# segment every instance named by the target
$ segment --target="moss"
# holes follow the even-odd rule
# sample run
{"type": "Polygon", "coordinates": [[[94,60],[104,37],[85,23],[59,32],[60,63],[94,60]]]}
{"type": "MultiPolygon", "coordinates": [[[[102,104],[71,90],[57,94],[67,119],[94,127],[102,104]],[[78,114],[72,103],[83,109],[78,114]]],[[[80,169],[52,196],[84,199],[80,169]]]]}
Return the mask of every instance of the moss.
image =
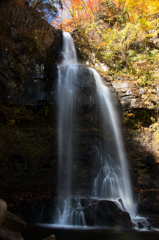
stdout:
{"type": "Polygon", "coordinates": [[[137,170],[139,174],[144,173],[149,173],[150,170],[147,168],[140,169],[140,168],[137,170]]]}

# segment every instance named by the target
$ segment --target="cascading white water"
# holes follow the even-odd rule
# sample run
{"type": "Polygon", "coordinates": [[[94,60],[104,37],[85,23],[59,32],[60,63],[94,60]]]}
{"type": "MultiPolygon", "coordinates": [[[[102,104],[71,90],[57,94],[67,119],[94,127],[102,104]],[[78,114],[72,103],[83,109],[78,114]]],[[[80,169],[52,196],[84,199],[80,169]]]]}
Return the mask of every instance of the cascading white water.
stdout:
{"type": "Polygon", "coordinates": [[[63,54],[63,59],[62,63],[58,67],[58,157],[59,161],[58,180],[58,192],[65,195],[65,200],[63,208],[61,212],[58,208],[59,215],[57,223],[61,225],[81,225],[81,226],[85,225],[84,214],[81,207],[80,208],[80,203],[77,198],[77,203],[75,207],[72,206],[70,198],[71,194],[72,169],[73,141],[73,134],[74,122],[73,117],[75,114],[76,105],[75,94],[77,94],[78,89],[77,88],[78,84],[77,74],[78,70],[77,59],[75,48],[72,38],[70,34],[64,31],[63,36],[63,49],[62,56],[63,54]],[[65,175],[64,182],[63,179],[64,174],[65,175]]]}
{"type": "MultiPolygon", "coordinates": [[[[101,181],[100,175],[103,170],[103,177],[101,191],[99,197],[103,197],[114,200],[118,198],[122,199],[125,210],[133,217],[135,216],[136,212],[136,208],[134,204],[131,187],[130,178],[129,176],[127,160],[125,155],[125,151],[121,134],[120,129],[118,125],[118,116],[113,107],[110,93],[108,89],[104,84],[100,76],[94,69],[90,69],[93,73],[96,82],[97,90],[98,94],[99,92],[99,97],[103,120],[106,108],[111,122],[111,123],[115,141],[117,151],[117,155],[119,159],[119,164],[115,164],[113,159],[109,158],[102,160],[100,172],[95,180],[94,184],[95,192],[98,192],[98,187],[100,188],[99,180],[101,181]]],[[[95,196],[98,197],[98,195],[95,196]]]]}
{"type": "Polygon", "coordinates": [[[63,32],[63,49],[62,53],[63,55],[63,59],[62,64],[67,65],[77,64],[77,57],[75,48],[73,40],[71,36],[68,32],[63,32]]]}
{"type": "Polygon", "coordinates": [[[74,109],[73,105],[75,104],[74,100],[75,84],[77,81],[77,74],[76,74],[78,70],[76,53],[73,41],[69,33],[65,32],[63,34],[64,43],[63,44],[63,59],[62,63],[58,67],[58,154],[59,162],[58,185],[60,187],[65,185],[65,191],[67,192],[67,196],[70,196],[71,192],[71,177],[72,173],[71,169],[72,161],[72,150],[73,128],[73,121],[74,109]],[[64,173],[68,175],[67,176],[64,183],[61,177],[64,173]]]}
{"type": "Polygon", "coordinates": [[[67,198],[64,202],[64,206],[63,207],[62,212],[58,209],[59,216],[58,220],[58,224],[63,225],[69,225],[82,226],[86,226],[84,213],[80,202],[80,199],[73,198],[73,204],[71,198],[67,198]]]}
{"type": "MultiPolygon", "coordinates": [[[[71,201],[72,171],[73,159],[72,159],[74,148],[73,150],[74,126],[74,118],[76,106],[76,95],[78,91],[78,84],[79,86],[78,75],[79,67],[74,44],[71,35],[65,32],[63,34],[63,61],[58,67],[58,156],[59,160],[58,183],[58,191],[61,195],[65,190],[65,200],[64,207],[59,210],[58,208],[59,215],[57,224],[68,225],[79,225],[84,226],[85,224],[84,214],[79,199],[76,199],[76,204],[72,205],[71,201]]],[[[117,121],[118,117],[113,107],[110,94],[108,89],[104,84],[99,74],[93,69],[87,68],[91,75],[93,74],[96,85],[97,92],[99,96],[99,102],[104,125],[106,111],[108,113],[114,141],[114,146],[118,160],[117,162],[109,155],[106,156],[101,153],[101,168],[94,181],[92,193],[92,197],[104,199],[116,200],[121,198],[123,203],[123,209],[130,213],[131,217],[135,216],[136,211],[132,195],[130,179],[128,171],[127,160],[124,153],[125,152],[121,134],[117,121]]],[[[103,126],[103,132],[106,132],[105,128],[103,126]]]]}

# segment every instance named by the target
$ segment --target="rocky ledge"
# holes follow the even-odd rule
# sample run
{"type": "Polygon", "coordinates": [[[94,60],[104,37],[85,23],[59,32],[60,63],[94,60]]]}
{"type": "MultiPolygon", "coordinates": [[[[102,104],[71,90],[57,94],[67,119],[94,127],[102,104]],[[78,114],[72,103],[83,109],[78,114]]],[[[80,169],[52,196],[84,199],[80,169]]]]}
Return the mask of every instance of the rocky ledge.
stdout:
{"type": "Polygon", "coordinates": [[[23,240],[23,238],[21,234],[26,227],[27,225],[27,223],[9,211],[7,211],[7,206],[6,202],[1,199],[0,200],[0,239],[3,240],[23,240]]]}
{"type": "MultiPolygon", "coordinates": [[[[22,234],[26,228],[27,227],[27,223],[20,218],[15,215],[9,211],[7,211],[7,204],[4,200],[0,199],[0,239],[3,240],[24,240],[22,236],[22,234]]],[[[42,240],[55,240],[55,235],[52,235],[48,237],[42,240]]]]}

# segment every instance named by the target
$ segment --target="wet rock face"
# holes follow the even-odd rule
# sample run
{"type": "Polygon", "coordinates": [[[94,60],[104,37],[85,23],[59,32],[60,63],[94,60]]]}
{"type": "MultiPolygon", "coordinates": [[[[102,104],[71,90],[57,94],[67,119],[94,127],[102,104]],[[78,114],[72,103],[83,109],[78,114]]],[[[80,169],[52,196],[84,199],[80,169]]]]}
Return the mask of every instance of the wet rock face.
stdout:
{"type": "Polygon", "coordinates": [[[79,74],[78,72],[79,85],[81,86],[83,95],[89,96],[93,96],[96,92],[96,86],[93,74],[91,73],[93,72],[90,72],[89,68],[86,67],[81,65],[81,67],[79,64],[79,74]]]}
{"type": "Polygon", "coordinates": [[[96,219],[97,225],[104,226],[117,226],[115,225],[126,227],[132,227],[131,218],[130,220],[130,215],[126,212],[122,211],[114,202],[110,201],[102,200],[104,201],[100,201],[97,203],[96,214],[96,219]]]}
{"type": "Polygon", "coordinates": [[[88,204],[84,206],[83,210],[85,215],[86,225],[91,226],[109,226],[107,227],[121,226],[125,228],[127,227],[130,228],[132,227],[132,223],[130,217],[130,215],[126,212],[122,211],[117,205],[116,203],[111,201],[105,200],[95,200],[85,199],[85,202],[88,204]]]}
{"type": "Polygon", "coordinates": [[[57,66],[58,56],[61,49],[61,31],[57,30],[46,21],[41,18],[40,14],[28,6],[23,6],[19,5],[13,1],[9,1],[11,2],[4,4],[1,14],[2,14],[1,24],[0,22],[2,40],[0,44],[0,76],[1,80],[0,93],[0,100],[3,102],[11,102],[17,104],[31,104],[35,105],[40,104],[48,104],[46,103],[54,104],[54,95],[57,73],[57,66]],[[11,8],[11,12],[8,18],[10,18],[16,13],[14,20],[10,19],[8,21],[4,21],[3,14],[8,14],[11,8]]]}
{"type": "MultiPolygon", "coordinates": [[[[78,80],[75,84],[74,81],[72,84],[75,89],[75,93],[74,100],[75,103],[77,108],[82,107],[90,108],[91,107],[96,104],[96,87],[95,80],[93,75],[87,67],[83,65],[78,64],[70,66],[69,67],[71,72],[71,68],[76,68],[77,70],[77,74],[76,76],[78,80]]],[[[67,66],[59,65],[61,75],[62,75],[64,81],[66,78],[66,72],[68,68],[67,66]]],[[[57,102],[57,99],[56,100],[57,102]]]]}
{"type": "MultiPolygon", "coordinates": [[[[23,80],[22,79],[21,84],[19,87],[15,82],[14,84],[14,80],[11,76],[7,77],[11,80],[7,80],[6,84],[7,84],[6,88],[10,88],[11,83],[12,85],[12,90],[9,94],[4,90],[2,94],[1,95],[1,101],[4,102],[13,102],[18,105],[22,104],[41,105],[47,105],[48,103],[52,105],[55,105],[55,90],[56,86],[57,70],[57,66],[50,62],[50,66],[49,66],[44,63],[46,62],[41,60],[40,63],[36,63],[39,62],[34,58],[30,58],[30,57],[26,55],[22,55],[20,56],[26,63],[22,66],[21,66],[25,76],[23,80]],[[49,74],[47,71],[48,66],[50,69],[49,74]]],[[[49,62],[49,57],[48,60],[49,62]]],[[[16,77],[19,78],[21,77],[16,77]]]]}

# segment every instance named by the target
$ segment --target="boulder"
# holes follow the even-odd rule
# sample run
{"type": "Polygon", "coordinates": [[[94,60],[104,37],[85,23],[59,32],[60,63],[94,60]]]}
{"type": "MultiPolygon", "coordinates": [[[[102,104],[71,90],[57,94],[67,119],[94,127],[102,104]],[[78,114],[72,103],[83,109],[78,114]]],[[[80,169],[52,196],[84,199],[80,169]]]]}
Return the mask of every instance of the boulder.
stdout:
{"type": "Polygon", "coordinates": [[[52,235],[48,237],[42,240],[55,240],[55,235],[52,235]]]}
{"type": "Polygon", "coordinates": [[[20,233],[18,233],[5,229],[0,229],[0,239],[3,240],[24,240],[20,233]]]}
{"type": "Polygon", "coordinates": [[[26,227],[27,223],[12,213],[8,211],[7,211],[5,220],[2,222],[1,227],[1,228],[6,229],[8,229],[12,231],[21,233],[26,227]]]}
{"type": "Polygon", "coordinates": [[[106,200],[100,200],[102,201],[98,201],[96,207],[96,225],[101,226],[105,226],[112,227],[117,226],[130,227],[128,228],[132,227],[132,224],[130,216],[128,212],[123,211],[119,208],[115,202],[106,200]]]}
{"type": "Polygon", "coordinates": [[[87,206],[83,209],[85,216],[86,225],[89,226],[104,226],[108,227],[121,226],[125,228],[131,228],[132,226],[131,218],[130,217],[129,213],[126,212],[121,210],[117,205],[115,202],[108,200],[98,200],[92,199],[87,206]]]}
{"type": "Polygon", "coordinates": [[[87,226],[95,226],[96,224],[96,219],[95,215],[96,203],[90,203],[84,210],[85,217],[85,221],[87,226]]]}
{"type": "Polygon", "coordinates": [[[138,222],[138,228],[141,229],[144,227],[142,223],[143,222],[138,222]]]}
{"type": "Polygon", "coordinates": [[[7,205],[5,201],[1,199],[0,200],[0,227],[2,223],[4,220],[5,220],[7,212],[7,205]]]}

